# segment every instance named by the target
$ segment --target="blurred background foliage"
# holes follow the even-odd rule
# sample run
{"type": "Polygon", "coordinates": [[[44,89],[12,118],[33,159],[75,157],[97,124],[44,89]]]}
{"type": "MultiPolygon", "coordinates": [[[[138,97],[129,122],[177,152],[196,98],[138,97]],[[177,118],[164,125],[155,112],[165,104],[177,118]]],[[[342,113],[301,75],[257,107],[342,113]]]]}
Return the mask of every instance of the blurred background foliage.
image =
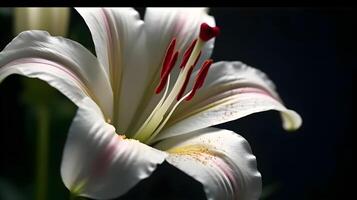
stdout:
{"type": "MultiPolygon", "coordinates": [[[[348,8],[213,8],[209,11],[216,19],[217,24],[222,28],[222,35],[217,39],[213,56],[213,60],[239,60],[256,67],[267,73],[276,84],[279,92],[287,105],[301,114],[304,120],[303,127],[295,133],[286,133],[281,127],[278,113],[273,112],[261,113],[221,125],[218,127],[230,129],[242,135],[248,140],[257,159],[259,171],[263,174],[263,189],[262,199],[343,199],[348,196],[352,186],[346,183],[353,169],[352,160],[352,111],[355,100],[352,95],[353,75],[355,75],[356,37],[356,10],[348,8]]],[[[48,175],[47,193],[49,199],[58,200],[69,199],[68,191],[62,183],[60,175],[60,167],[62,152],[68,129],[76,110],[75,106],[64,96],[41,81],[12,75],[0,84],[0,200],[15,200],[34,199],[36,188],[36,159],[38,112],[42,105],[47,108],[47,120],[49,124],[48,175]]],[[[151,177],[142,181],[125,195],[117,199],[205,199],[202,185],[164,162],[151,177]]],[[[94,46],[88,29],[78,13],[71,9],[70,22],[67,37],[82,44],[94,53],[94,46]]],[[[0,8],[0,48],[2,49],[13,39],[13,8],[0,8]]],[[[143,17],[144,8],[138,8],[143,17]]]]}

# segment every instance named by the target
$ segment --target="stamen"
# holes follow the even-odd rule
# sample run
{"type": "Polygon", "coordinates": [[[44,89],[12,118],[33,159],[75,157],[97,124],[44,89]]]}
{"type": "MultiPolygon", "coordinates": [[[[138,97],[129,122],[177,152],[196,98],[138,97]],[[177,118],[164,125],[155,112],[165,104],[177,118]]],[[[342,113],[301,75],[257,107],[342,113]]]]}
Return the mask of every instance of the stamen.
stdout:
{"type": "Polygon", "coordinates": [[[162,66],[160,77],[160,81],[155,91],[156,93],[160,93],[166,86],[165,92],[160,101],[145,121],[135,133],[133,138],[138,139],[145,143],[153,141],[168,121],[174,111],[180,103],[185,100],[188,101],[193,98],[198,89],[202,87],[206,77],[207,77],[208,71],[213,62],[212,60],[206,60],[195,78],[192,90],[185,95],[185,91],[187,87],[194,68],[197,64],[204,49],[206,42],[219,34],[220,30],[218,27],[210,27],[207,23],[202,23],[200,29],[199,37],[191,43],[189,47],[186,50],[179,65],[181,69],[173,86],[169,88],[170,73],[175,65],[178,58],[178,52],[175,52],[176,39],[172,40],[167,50],[162,66]]]}
{"type": "Polygon", "coordinates": [[[179,52],[177,50],[176,52],[170,61],[170,63],[166,66],[166,70],[165,71],[161,77],[160,82],[155,91],[157,93],[155,94],[159,94],[162,91],[166,84],[168,79],[168,76],[171,72],[177,60],[179,52]]]}
{"type": "Polygon", "coordinates": [[[195,83],[191,92],[185,99],[187,101],[191,100],[194,96],[197,90],[201,88],[203,85],[204,81],[207,76],[209,68],[212,65],[213,61],[214,60],[208,59],[210,60],[206,60],[200,70],[196,77],[195,83]]]}
{"type": "Polygon", "coordinates": [[[170,62],[172,59],[172,57],[176,43],[176,38],[174,38],[171,42],[168,48],[167,49],[162,66],[160,77],[162,77],[169,66],[170,62]]]}
{"type": "Polygon", "coordinates": [[[191,44],[187,50],[186,50],[184,54],[183,59],[180,65],[180,68],[182,68],[186,65],[188,60],[192,53],[194,46],[196,45],[197,39],[195,39],[191,44]]]}
{"type": "Polygon", "coordinates": [[[191,67],[188,72],[185,79],[183,84],[176,98],[178,100],[180,100],[183,95],[185,91],[190,78],[191,74],[193,70],[193,67],[191,67]]]}
{"type": "Polygon", "coordinates": [[[200,29],[199,38],[204,41],[207,41],[214,37],[216,37],[218,36],[220,32],[220,28],[216,26],[214,27],[209,26],[207,23],[202,23],[200,29]]]}

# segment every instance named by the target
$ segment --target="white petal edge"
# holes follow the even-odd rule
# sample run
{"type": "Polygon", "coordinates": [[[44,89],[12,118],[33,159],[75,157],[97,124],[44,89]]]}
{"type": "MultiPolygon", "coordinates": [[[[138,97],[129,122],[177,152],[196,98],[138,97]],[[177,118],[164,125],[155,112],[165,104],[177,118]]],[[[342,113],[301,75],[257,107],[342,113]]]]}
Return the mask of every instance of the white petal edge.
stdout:
{"type": "Polygon", "coordinates": [[[42,59],[34,58],[28,58],[24,59],[18,59],[0,67],[0,83],[7,77],[14,74],[22,75],[31,78],[37,78],[41,80],[45,81],[50,85],[58,90],[71,100],[75,104],[78,106],[83,98],[90,96],[86,88],[81,81],[74,76],[71,72],[67,71],[65,67],[62,66],[57,63],[42,59]]]}
{"type": "Polygon", "coordinates": [[[111,125],[105,122],[98,106],[89,98],[85,98],[81,103],[70,128],[64,150],[61,168],[61,173],[62,179],[67,188],[77,195],[99,199],[108,199],[117,197],[125,193],[141,180],[149,176],[156,168],[156,166],[164,161],[167,154],[141,143],[137,140],[127,139],[122,136],[115,133],[115,128],[111,125]]]}
{"type": "MultiPolygon", "coordinates": [[[[50,85],[62,92],[76,104],[77,100],[72,98],[68,92],[64,92],[65,85],[61,86],[61,80],[69,76],[70,76],[79,81],[86,89],[86,93],[98,103],[106,117],[110,117],[112,113],[112,91],[109,81],[97,60],[89,51],[77,42],[61,37],[53,37],[44,31],[26,31],[21,33],[8,44],[0,54],[0,70],[6,65],[10,65],[16,63],[23,63],[32,59],[37,60],[41,60],[46,63],[51,63],[69,74],[62,78],[58,75],[52,73],[50,67],[35,65],[34,70],[31,69],[31,65],[27,65],[26,70],[23,65],[20,69],[15,70],[17,74],[39,78],[45,81],[52,80],[52,82],[57,82],[50,85]],[[40,74],[48,74],[52,78],[46,77],[40,74]],[[56,79],[61,79],[58,81],[54,80],[56,79]]],[[[11,74],[10,71],[6,71],[7,75],[11,74]]],[[[69,87],[67,90],[71,90],[69,87]]]]}
{"type": "Polygon", "coordinates": [[[208,128],[164,140],[158,143],[155,147],[170,153],[166,160],[171,164],[202,183],[204,187],[207,199],[212,200],[230,199],[249,200],[258,199],[261,193],[262,182],[260,173],[257,170],[257,166],[255,156],[251,153],[251,149],[247,141],[239,135],[231,131],[213,128],[208,128]]]}
{"type": "Polygon", "coordinates": [[[284,129],[289,130],[296,130],[302,125],[302,119],[295,111],[288,109],[284,106],[275,90],[275,87],[265,74],[258,70],[248,66],[240,62],[220,62],[214,64],[211,68],[206,81],[202,89],[198,91],[195,97],[191,101],[182,103],[177,109],[163,130],[154,141],[173,136],[231,121],[254,113],[272,110],[280,111],[282,116],[284,129]]]}

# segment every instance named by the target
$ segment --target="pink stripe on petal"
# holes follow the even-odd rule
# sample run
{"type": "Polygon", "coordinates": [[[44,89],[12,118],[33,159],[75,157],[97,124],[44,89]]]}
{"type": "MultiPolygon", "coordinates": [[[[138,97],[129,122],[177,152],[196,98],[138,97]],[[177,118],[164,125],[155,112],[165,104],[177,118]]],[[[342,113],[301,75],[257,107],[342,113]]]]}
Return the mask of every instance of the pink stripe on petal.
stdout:
{"type": "Polygon", "coordinates": [[[104,8],[101,9],[102,13],[101,11],[103,18],[104,23],[106,30],[106,32],[109,34],[107,35],[109,40],[108,43],[110,46],[111,44],[112,38],[111,33],[111,29],[109,25],[108,19],[109,17],[104,8]]]}
{"type": "Polygon", "coordinates": [[[238,196],[239,189],[239,185],[237,181],[237,178],[234,173],[230,166],[221,158],[216,158],[211,160],[213,165],[217,167],[228,179],[233,188],[232,192],[233,197],[236,196],[238,196]]]}
{"type": "Polygon", "coordinates": [[[119,135],[115,135],[110,141],[108,145],[105,148],[97,157],[94,163],[92,170],[94,171],[90,174],[92,174],[94,178],[99,178],[105,174],[105,173],[111,165],[112,161],[120,154],[119,152],[121,148],[127,144],[124,141],[123,137],[119,135]]]}
{"type": "MultiPolygon", "coordinates": [[[[92,97],[93,98],[94,98],[93,94],[92,94],[87,86],[86,87],[85,80],[78,75],[80,74],[77,74],[67,68],[66,67],[55,62],[40,58],[21,58],[8,63],[5,65],[0,67],[1,70],[5,70],[8,68],[14,67],[15,65],[22,64],[30,64],[32,63],[37,64],[41,64],[48,65],[48,66],[61,71],[70,76],[87,95],[92,97]]],[[[47,69],[43,69],[43,72],[47,71],[45,70],[47,69]]]]}
{"type": "Polygon", "coordinates": [[[23,59],[18,59],[9,63],[3,67],[9,65],[9,67],[15,64],[28,64],[33,63],[49,65],[58,69],[66,73],[73,78],[79,81],[81,81],[80,80],[76,74],[69,70],[65,67],[55,62],[40,58],[21,58],[23,59]]]}

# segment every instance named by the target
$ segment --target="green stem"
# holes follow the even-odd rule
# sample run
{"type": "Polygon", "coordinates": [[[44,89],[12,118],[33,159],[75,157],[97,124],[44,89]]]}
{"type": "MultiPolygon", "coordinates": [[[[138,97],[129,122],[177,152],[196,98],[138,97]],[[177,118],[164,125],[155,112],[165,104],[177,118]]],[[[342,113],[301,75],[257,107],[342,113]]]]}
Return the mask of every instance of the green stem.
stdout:
{"type": "Polygon", "coordinates": [[[70,193],[70,200],[75,200],[76,199],[76,195],[75,195],[72,193],[70,193]]]}
{"type": "Polygon", "coordinates": [[[38,123],[37,150],[37,164],[36,173],[37,177],[36,182],[37,187],[36,190],[36,199],[39,200],[46,200],[47,198],[48,175],[48,160],[49,132],[49,113],[47,107],[44,105],[42,105],[37,107],[37,119],[38,123]]]}

